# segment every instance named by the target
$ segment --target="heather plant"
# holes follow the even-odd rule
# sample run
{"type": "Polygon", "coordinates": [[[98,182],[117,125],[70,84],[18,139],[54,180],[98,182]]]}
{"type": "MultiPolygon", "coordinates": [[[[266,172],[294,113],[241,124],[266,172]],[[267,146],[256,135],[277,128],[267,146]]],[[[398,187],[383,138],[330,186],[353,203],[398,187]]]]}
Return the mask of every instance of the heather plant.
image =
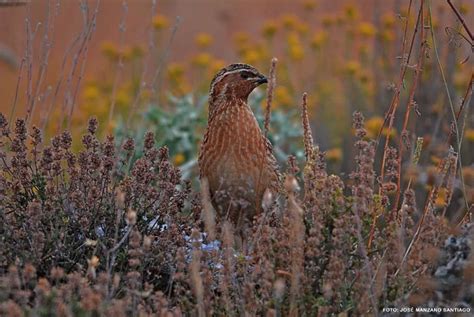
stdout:
{"type": "MultiPolygon", "coordinates": [[[[376,173],[374,169],[374,141],[367,139],[363,115],[354,113],[356,167],[347,183],[327,172],[323,153],[313,144],[307,116],[307,101],[305,95],[302,107],[306,160],[303,170],[304,193],[299,193],[299,174],[294,157],[289,159],[285,183],[286,198],[279,204],[270,198],[264,200],[264,213],[256,217],[249,233],[248,251],[244,254],[235,247],[231,223],[211,220],[214,212],[208,195],[195,193],[169,160],[167,147],[157,148],[152,132],[145,133],[142,157],[132,162],[136,144],[129,138],[118,151],[111,136],[101,142],[96,138],[97,120],[91,119],[82,140],[83,148],[77,155],[71,152],[71,137],[66,131],[51,140],[51,145],[44,145],[40,130],[34,127],[28,132],[20,118],[11,130],[2,114],[0,118],[2,133],[1,215],[2,221],[0,297],[2,313],[13,316],[22,313],[56,315],[197,315],[297,315],[308,313],[330,314],[347,311],[360,315],[377,312],[382,308],[401,303],[426,303],[435,290],[433,279],[448,279],[449,274],[470,274],[472,259],[465,245],[471,241],[470,226],[460,230],[461,237],[452,236],[443,214],[418,210],[413,190],[407,188],[397,219],[390,219],[387,192],[376,195],[376,173]],[[450,256],[459,259],[456,252],[464,252],[455,269],[445,266],[450,256]],[[371,232],[371,224],[375,214],[385,216],[373,229],[373,240],[367,245],[371,232]],[[436,261],[439,247],[443,247],[439,266],[436,261]]],[[[437,300],[443,305],[459,304],[464,307],[473,307],[473,297],[469,288],[451,281],[437,300]]],[[[453,163],[449,155],[445,161],[453,163]]]]}

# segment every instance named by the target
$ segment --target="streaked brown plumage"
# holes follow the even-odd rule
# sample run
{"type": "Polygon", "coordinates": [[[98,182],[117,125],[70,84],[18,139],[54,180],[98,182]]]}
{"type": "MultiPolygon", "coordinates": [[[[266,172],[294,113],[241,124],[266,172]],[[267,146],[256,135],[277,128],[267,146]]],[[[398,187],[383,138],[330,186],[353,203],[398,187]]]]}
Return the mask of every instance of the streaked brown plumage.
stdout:
{"type": "Polygon", "coordinates": [[[209,109],[208,126],[200,149],[199,160],[200,178],[207,178],[212,202],[220,217],[229,218],[240,231],[245,222],[253,217],[256,213],[260,212],[262,199],[267,188],[275,194],[279,185],[279,177],[276,160],[272,152],[271,144],[262,132],[252,111],[247,102],[248,95],[258,86],[267,82],[266,78],[253,67],[245,64],[232,64],[218,72],[211,83],[209,98],[209,109]]]}

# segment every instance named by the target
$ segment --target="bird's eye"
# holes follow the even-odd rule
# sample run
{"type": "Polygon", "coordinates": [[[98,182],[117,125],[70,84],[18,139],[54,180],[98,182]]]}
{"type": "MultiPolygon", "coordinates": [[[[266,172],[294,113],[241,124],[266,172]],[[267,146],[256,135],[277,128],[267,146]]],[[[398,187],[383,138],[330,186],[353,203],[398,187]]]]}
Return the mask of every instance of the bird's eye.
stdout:
{"type": "Polygon", "coordinates": [[[251,73],[247,72],[242,72],[241,74],[241,78],[243,79],[247,79],[251,77],[251,73]]]}

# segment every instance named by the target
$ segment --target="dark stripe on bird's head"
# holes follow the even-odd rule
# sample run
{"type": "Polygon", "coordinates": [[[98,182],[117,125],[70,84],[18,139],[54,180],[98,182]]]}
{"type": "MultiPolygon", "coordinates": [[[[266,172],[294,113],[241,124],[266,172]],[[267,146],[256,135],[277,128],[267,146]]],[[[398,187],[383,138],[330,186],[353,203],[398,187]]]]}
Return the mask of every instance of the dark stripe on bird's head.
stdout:
{"type": "MultiPolygon", "coordinates": [[[[247,72],[254,77],[258,77],[263,76],[262,81],[263,79],[264,77],[257,69],[250,65],[242,63],[233,63],[235,64],[231,64],[226,67],[222,69],[216,74],[211,82],[210,89],[210,91],[212,91],[215,83],[219,80],[224,77],[228,74],[230,73],[234,73],[239,71],[243,71],[247,72]]],[[[263,80],[262,83],[267,82],[263,80]]]]}

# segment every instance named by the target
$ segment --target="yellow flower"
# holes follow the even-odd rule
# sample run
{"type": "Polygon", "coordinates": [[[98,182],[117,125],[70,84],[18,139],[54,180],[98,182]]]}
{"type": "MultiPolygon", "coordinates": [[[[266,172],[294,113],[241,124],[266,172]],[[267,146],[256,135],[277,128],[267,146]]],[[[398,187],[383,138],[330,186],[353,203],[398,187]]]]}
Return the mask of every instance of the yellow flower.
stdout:
{"type": "Polygon", "coordinates": [[[214,60],[211,65],[210,70],[212,74],[214,74],[221,70],[225,66],[225,62],[222,60],[214,60]]]}
{"type": "Polygon", "coordinates": [[[335,20],[335,18],[330,16],[324,16],[322,19],[322,25],[325,27],[329,27],[334,24],[335,20]]]}
{"type": "Polygon", "coordinates": [[[345,15],[348,20],[353,20],[357,19],[358,15],[358,11],[356,7],[352,4],[350,4],[346,6],[344,10],[345,15]]]}
{"type": "Polygon", "coordinates": [[[295,32],[291,32],[287,37],[287,42],[288,46],[299,45],[300,45],[300,40],[298,34],[295,32]]]}
{"type": "Polygon", "coordinates": [[[359,33],[363,36],[362,37],[368,38],[374,36],[376,33],[376,29],[374,25],[368,22],[363,22],[359,24],[358,29],[359,33]]]}
{"type": "Polygon", "coordinates": [[[275,100],[278,104],[287,106],[292,104],[293,100],[292,101],[292,97],[287,87],[283,86],[277,86],[275,89],[275,100]]]}
{"type": "Polygon", "coordinates": [[[206,33],[199,33],[195,38],[195,42],[198,46],[203,48],[207,47],[211,45],[213,41],[213,37],[210,35],[206,33]]]}
{"type": "Polygon", "coordinates": [[[122,56],[125,61],[129,61],[134,59],[142,57],[144,54],[144,49],[141,47],[137,45],[135,45],[131,47],[126,47],[122,52],[122,56]]]}
{"type": "Polygon", "coordinates": [[[395,24],[396,20],[393,14],[389,13],[387,13],[382,16],[382,22],[384,27],[389,28],[393,27],[395,24]]]}
{"type": "Polygon", "coordinates": [[[234,36],[234,40],[237,45],[240,46],[244,45],[248,43],[250,38],[248,34],[244,32],[237,32],[234,36]]]}
{"type": "Polygon", "coordinates": [[[382,117],[376,116],[371,118],[370,118],[365,122],[365,126],[369,137],[372,138],[377,136],[384,122],[384,120],[382,117]]]}
{"type": "Polygon", "coordinates": [[[363,44],[359,47],[359,53],[363,56],[367,56],[369,52],[369,47],[367,45],[363,44]]]}
{"type": "Polygon", "coordinates": [[[299,34],[304,34],[308,33],[309,29],[309,28],[308,24],[304,23],[305,22],[301,22],[296,24],[296,28],[297,32],[301,33],[299,34]]]}
{"type": "Polygon", "coordinates": [[[304,57],[304,48],[300,45],[291,45],[289,49],[289,55],[293,60],[298,61],[302,60],[304,57]]]}
{"type": "MultiPolygon", "coordinates": [[[[377,137],[384,122],[384,118],[376,116],[367,120],[366,119],[365,125],[367,132],[367,136],[370,138],[375,138],[377,137]]],[[[396,130],[392,128],[390,132],[387,127],[384,127],[381,134],[386,137],[389,133],[392,138],[396,135],[396,130]]]]}
{"type": "Polygon", "coordinates": [[[353,75],[359,72],[361,68],[361,66],[359,62],[354,60],[350,60],[352,61],[348,61],[345,66],[344,69],[349,75],[353,75]]]}
{"type": "Polygon", "coordinates": [[[162,15],[158,15],[154,17],[152,23],[153,27],[157,30],[161,30],[169,26],[169,19],[162,15]]]}
{"type": "Polygon", "coordinates": [[[119,52],[115,45],[112,42],[106,41],[101,44],[101,51],[106,57],[111,59],[113,60],[118,58],[119,52]]]}
{"type": "Polygon", "coordinates": [[[461,3],[459,7],[459,11],[460,13],[465,15],[466,14],[469,12],[469,7],[467,3],[461,3]]]}
{"type": "Polygon", "coordinates": [[[342,152],[341,148],[333,148],[328,150],[324,153],[326,154],[325,156],[328,161],[332,161],[334,162],[341,161],[342,157],[342,152]]]}
{"type": "Polygon", "coordinates": [[[206,53],[200,53],[193,58],[193,63],[198,66],[203,67],[205,67],[209,65],[212,59],[210,54],[206,53]]]}
{"type": "Polygon", "coordinates": [[[131,52],[130,53],[132,58],[139,58],[143,56],[144,54],[144,49],[139,45],[135,45],[131,48],[131,52]]]}
{"type": "Polygon", "coordinates": [[[395,35],[394,31],[390,30],[382,30],[384,31],[380,32],[380,39],[384,42],[391,42],[395,40],[395,35]]]}
{"type": "Polygon", "coordinates": [[[311,0],[305,0],[303,3],[303,8],[306,10],[311,11],[315,9],[317,5],[316,2],[317,1],[311,0]]]}
{"type": "Polygon", "coordinates": [[[172,80],[177,80],[181,78],[184,73],[184,68],[181,64],[177,63],[172,63],[168,65],[167,73],[168,77],[172,80]]]}
{"type": "Polygon", "coordinates": [[[242,57],[245,63],[252,64],[254,64],[258,62],[260,58],[260,55],[258,51],[254,49],[249,49],[244,52],[242,57]]]}
{"type": "Polygon", "coordinates": [[[264,37],[269,39],[273,38],[273,37],[277,31],[278,27],[277,23],[273,21],[269,21],[265,22],[262,29],[262,33],[264,37]]]}
{"type": "Polygon", "coordinates": [[[175,155],[173,159],[174,164],[178,166],[185,162],[186,158],[184,154],[180,153],[179,153],[175,155]]]}
{"type": "Polygon", "coordinates": [[[282,17],[282,21],[283,25],[286,29],[291,30],[295,29],[296,26],[298,22],[298,19],[295,15],[291,14],[287,14],[282,17]]]}
{"type": "Polygon", "coordinates": [[[131,97],[127,89],[121,89],[117,92],[116,99],[116,104],[120,107],[125,107],[131,103],[131,97]]]}
{"type": "Polygon", "coordinates": [[[474,129],[466,129],[464,133],[465,138],[470,142],[474,142],[474,129]]]}
{"type": "Polygon", "coordinates": [[[327,41],[328,37],[327,32],[323,31],[319,31],[314,34],[312,39],[311,42],[311,46],[315,49],[320,49],[327,41]]]}
{"type": "Polygon", "coordinates": [[[132,58],[132,49],[129,47],[127,47],[123,49],[122,53],[122,57],[124,61],[130,61],[132,58]]]}
{"type": "Polygon", "coordinates": [[[89,101],[97,99],[100,95],[100,91],[96,85],[89,85],[87,86],[86,86],[83,92],[83,97],[89,101]]]}

